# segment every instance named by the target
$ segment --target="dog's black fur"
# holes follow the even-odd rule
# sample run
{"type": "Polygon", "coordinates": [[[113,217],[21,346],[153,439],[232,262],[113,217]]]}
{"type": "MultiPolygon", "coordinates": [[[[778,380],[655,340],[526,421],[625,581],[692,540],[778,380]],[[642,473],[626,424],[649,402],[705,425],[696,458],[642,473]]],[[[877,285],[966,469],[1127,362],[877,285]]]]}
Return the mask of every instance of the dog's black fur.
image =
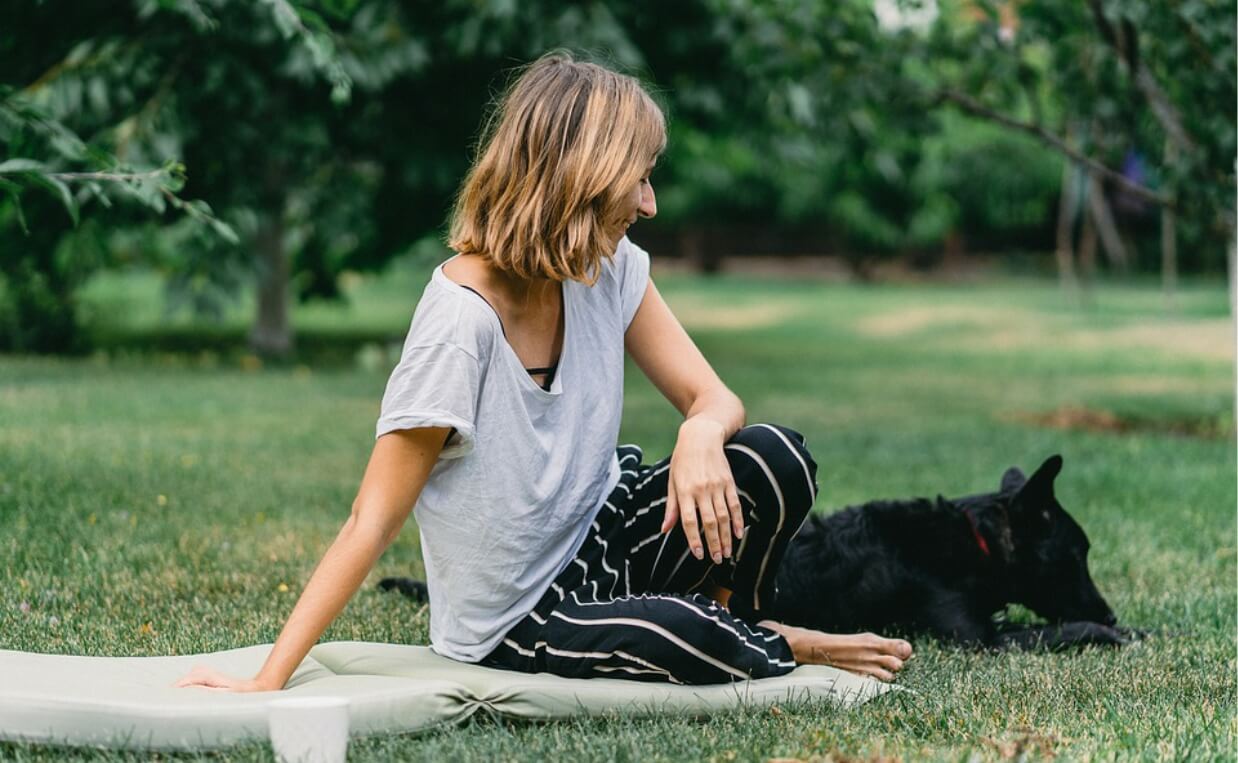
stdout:
{"type": "MultiPolygon", "coordinates": [[[[1126,644],[1135,632],[1117,627],[1115,615],[1093,583],[1086,564],[1089,543],[1081,528],[1056,500],[1053,483],[1062,466],[1062,458],[1054,454],[1029,479],[1015,466],[1005,472],[998,491],[948,500],[944,498],[872,502],[825,516],[813,513],[789,544],[778,572],[775,602],[764,603],[759,613],[737,592],[727,605],[735,615],[753,621],[765,618],[830,632],[928,633],[942,640],[973,646],[1059,648],[1089,644],[1126,644]],[[1011,603],[1023,605],[1050,622],[1047,626],[1015,628],[994,619],[1011,603]]],[[[384,590],[395,588],[420,601],[428,600],[424,583],[403,578],[386,578],[378,584],[384,590]]]]}
{"type": "MultiPolygon", "coordinates": [[[[1005,472],[998,491],[954,499],[877,501],[825,516],[812,514],[788,547],[778,571],[776,601],[762,607],[759,617],[831,632],[927,633],[941,639],[973,646],[1057,648],[1090,644],[1125,644],[1136,632],[1116,627],[1117,618],[1090,578],[1087,562],[1089,542],[1080,526],[1055,499],[1054,481],[1062,466],[1062,457],[1054,454],[1029,479],[1015,466],[1005,472]],[[1042,627],[1011,627],[993,619],[1010,604],[1021,604],[1050,622],[1042,627]]],[[[732,595],[728,608],[739,617],[752,617],[751,603],[732,595]]]]}

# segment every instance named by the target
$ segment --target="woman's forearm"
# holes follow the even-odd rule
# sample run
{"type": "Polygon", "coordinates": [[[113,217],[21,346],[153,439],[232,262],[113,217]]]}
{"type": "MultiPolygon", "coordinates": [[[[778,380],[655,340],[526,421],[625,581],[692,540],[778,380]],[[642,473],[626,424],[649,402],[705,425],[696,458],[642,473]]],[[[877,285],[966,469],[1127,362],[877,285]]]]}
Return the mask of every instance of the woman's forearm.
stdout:
{"type": "Polygon", "coordinates": [[[350,517],[317,566],[276,641],[266,661],[254,680],[265,689],[274,690],[282,689],[310,649],[355,593],[388,545],[387,538],[375,528],[356,523],[354,518],[350,517]]]}
{"type": "Polygon", "coordinates": [[[685,417],[684,426],[695,419],[716,422],[723,429],[723,441],[728,440],[746,424],[746,413],[741,400],[733,392],[723,385],[719,385],[700,395],[692,403],[685,417]]]}

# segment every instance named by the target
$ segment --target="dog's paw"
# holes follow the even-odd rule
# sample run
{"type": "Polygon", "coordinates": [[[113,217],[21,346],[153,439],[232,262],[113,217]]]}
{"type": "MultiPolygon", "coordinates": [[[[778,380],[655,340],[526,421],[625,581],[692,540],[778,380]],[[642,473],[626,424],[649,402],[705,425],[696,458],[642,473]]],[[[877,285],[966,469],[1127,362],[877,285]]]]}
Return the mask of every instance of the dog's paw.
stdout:
{"type": "Polygon", "coordinates": [[[1112,627],[1117,633],[1129,643],[1144,640],[1153,634],[1149,630],[1130,627],[1128,626],[1117,625],[1112,627]]]}
{"type": "Polygon", "coordinates": [[[428,590],[424,582],[402,577],[388,577],[379,581],[378,586],[382,591],[388,591],[394,588],[406,596],[416,601],[424,603],[428,601],[428,590]]]}
{"type": "Polygon", "coordinates": [[[1087,643],[1104,646],[1126,646],[1138,639],[1130,637],[1122,628],[1096,623],[1087,623],[1086,633],[1079,643],[1087,643]]]}

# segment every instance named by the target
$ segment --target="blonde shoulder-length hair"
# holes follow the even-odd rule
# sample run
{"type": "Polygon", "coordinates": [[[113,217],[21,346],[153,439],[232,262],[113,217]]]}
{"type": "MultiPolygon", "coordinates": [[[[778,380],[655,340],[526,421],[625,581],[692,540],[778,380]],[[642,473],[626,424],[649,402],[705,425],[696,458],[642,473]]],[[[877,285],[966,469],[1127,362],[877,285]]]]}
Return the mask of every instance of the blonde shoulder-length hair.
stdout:
{"type": "Polygon", "coordinates": [[[456,198],[447,245],[459,253],[484,255],[497,268],[523,278],[538,277],[595,284],[603,257],[609,258],[626,222],[623,202],[667,143],[664,113],[636,79],[590,62],[575,60],[569,52],[553,51],[532,62],[508,88],[486,122],[477,154],[456,198]]]}

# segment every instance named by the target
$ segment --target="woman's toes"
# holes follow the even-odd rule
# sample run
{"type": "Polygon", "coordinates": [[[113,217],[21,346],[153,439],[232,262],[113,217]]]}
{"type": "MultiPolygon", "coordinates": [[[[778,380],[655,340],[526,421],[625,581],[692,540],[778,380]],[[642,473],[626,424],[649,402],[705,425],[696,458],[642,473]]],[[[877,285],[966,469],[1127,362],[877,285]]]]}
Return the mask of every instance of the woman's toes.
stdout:
{"type": "Polygon", "coordinates": [[[875,647],[877,651],[887,654],[896,656],[904,660],[910,657],[912,653],[912,646],[905,640],[879,637],[875,647]]]}
{"type": "Polygon", "coordinates": [[[892,673],[900,671],[904,665],[902,660],[892,655],[882,655],[877,658],[877,662],[884,668],[892,673]]]}

